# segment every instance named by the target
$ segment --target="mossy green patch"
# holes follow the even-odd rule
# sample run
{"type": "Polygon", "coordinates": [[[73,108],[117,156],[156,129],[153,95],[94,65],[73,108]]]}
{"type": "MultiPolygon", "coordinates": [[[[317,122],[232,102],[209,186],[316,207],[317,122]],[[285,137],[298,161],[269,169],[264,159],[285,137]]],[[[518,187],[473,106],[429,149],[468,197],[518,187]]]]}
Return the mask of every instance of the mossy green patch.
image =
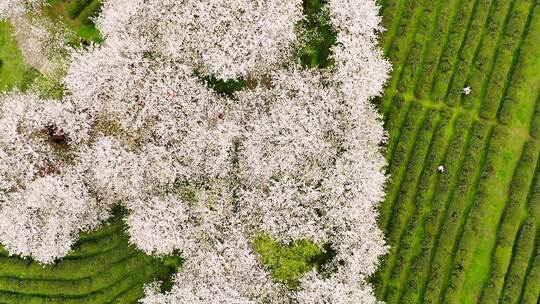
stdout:
{"type": "Polygon", "coordinates": [[[269,235],[262,235],[255,239],[254,243],[256,251],[259,253],[261,261],[270,271],[274,279],[278,281],[285,282],[292,288],[297,287],[303,274],[313,269],[320,270],[322,266],[332,258],[335,253],[328,246],[322,248],[310,240],[299,240],[287,245],[274,241],[269,235]]]}
{"type": "Polygon", "coordinates": [[[10,23],[3,21],[0,24],[0,91],[5,91],[14,88],[22,86],[27,83],[29,78],[32,78],[33,70],[25,63],[16,41],[13,36],[13,29],[10,23]]]}

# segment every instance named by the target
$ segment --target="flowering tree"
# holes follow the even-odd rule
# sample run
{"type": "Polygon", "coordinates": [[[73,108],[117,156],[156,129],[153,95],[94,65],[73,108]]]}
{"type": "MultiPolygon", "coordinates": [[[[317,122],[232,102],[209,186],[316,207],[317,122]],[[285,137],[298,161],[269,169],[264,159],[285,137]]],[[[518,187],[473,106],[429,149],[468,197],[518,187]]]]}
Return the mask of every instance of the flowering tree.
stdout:
{"type": "Polygon", "coordinates": [[[130,211],[126,219],[131,242],[147,254],[164,255],[179,250],[186,261],[175,276],[173,290],[160,294],[157,282],[147,286],[143,303],[376,303],[366,278],[376,270],[379,257],[386,252],[382,234],[376,225],[377,205],[383,198],[384,160],[379,148],[385,137],[380,118],[368,99],[379,94],[390,70],[376,42],[379,25],[378,8],[374,0],[330,0],[327,5],[331,24],[337,33],[337,44],[331,49],[334,66],[321,72],[304,68],[294,60],[294,49],[302,43],[295,25],[303,18],[301,1],[265,0],[174,1],[170,0],[108,0],[96,22],[104,37],[104,43],[69,53],[67,75],[62,79],[66,89],[62,100],[44,100],[33,94],[8,93],[0,99],[0,241],[11,253],[31,257],[46,264],[66,255],[79,232],[95,228],[110,215],[111,206],[119,203],[130,211]],[[337,254],[320,269],[306,273],[295,291],[273,279],[258,258],[252,240],[263,232],[286,244],[305,238],[330,247],[337,254]],[[211,76],[221,80],[244,79],[249,85],[229,96],[218,95],[199,76],[211,76]]]}

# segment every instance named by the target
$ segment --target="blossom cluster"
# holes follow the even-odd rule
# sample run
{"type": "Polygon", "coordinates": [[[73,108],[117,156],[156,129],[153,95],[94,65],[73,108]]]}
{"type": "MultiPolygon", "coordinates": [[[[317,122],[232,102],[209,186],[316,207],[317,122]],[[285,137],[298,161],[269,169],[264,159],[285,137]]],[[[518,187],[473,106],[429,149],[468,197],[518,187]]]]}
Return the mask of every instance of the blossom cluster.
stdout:
{"type": "Polygon", "coordinates": [[[105,41],[71,53],[64,82],[65,90],[63,100],[44,100],[33,94],[9,93],[0,97],[0,241],[10,253],[29,256],[47,265],[66,255],[80,232],[95,229],[107,218],[113,205],[120,204],[130,212],[126,219],[131,243],[147,253],[162,256],[180,250],[185,261],[175,276],[172,291],[161,293],[156,282],[147,286],[142,303],[377,303],[366,277],[373,273],[386,249],[381,231],[376,227],[377,206],[384,196],[384,159],[379,148],[386,138],[379,115],[368,99],[379,94],[390,69],[375,41],[380,29],[377,4],[372,0],[329,0],[328,7],[338,42],[331,51],[336,66],[323,72],[304,68],[295,62],[293,49],[299,41],[295,25],[303,18],[301,0],[185,0],[107,0],[96,22],[105,41]],[[260,261],[251,241],[263,232],[286,244],[307,238],[322,246],[329,245],[336,254],[322,269],[306,273],[295,291],[273,279],[260,261]],[[229,96],[217,94],[201,79],[200,74],[223,80],[246,79],[251,84],[229,96]]]}

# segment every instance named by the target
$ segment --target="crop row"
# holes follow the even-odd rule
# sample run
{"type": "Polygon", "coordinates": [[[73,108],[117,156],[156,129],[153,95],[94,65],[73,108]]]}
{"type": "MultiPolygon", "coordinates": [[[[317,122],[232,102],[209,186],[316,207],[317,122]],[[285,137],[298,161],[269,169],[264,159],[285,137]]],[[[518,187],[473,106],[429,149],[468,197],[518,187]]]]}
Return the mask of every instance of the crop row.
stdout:
{"type": "Polygon", "coordinates": [[[533,253],[535,241],[535,236],[537,228],[532,218],[527,218],[524,222],[519,232],[512,254],[512,258],[506,274],[504,284],[499,301],[501,303],[515,304],[519,303],[520,296],[524,283],[530,258],[534,257],[533,253]]]}
{"type": "Polygon", "coordinates": [[[514,136],[508,129],[496,126],[491,139],[485,164],[479,183],[475,198],[467,219],[463,226],[463,232],[459,240],[451,268],[451,274],[445,286],[444,301],[471,301],[476,302],[482,289],[484,280],[488,277],[490,255],[496,241],[495,233],[501,216],[508,197],[508,191],[516,161],[512,155],[520,155],[522,146],[519,142],[509,145],[514,136]]]}
{"type": "Polygon", "coordinates": [[[540,94],[539,94],[536,100],[536,102],[533,116],[531,120],[530,130],[529,132],[532,137],[536,139],[540,139],[540,94]]]}
{"type": "Polygon", "coordinates": [[[424,5],[423,12],[418,24],[418,28],[415,34],[414,39],[410,46],[409,53],[399,80],[398,87],[399,91],[406,92],[410,89],[410,84],[414,82],[418,75],[418,70],[424,57],[426,50],[424,47],[431,38],[433,34],[433,29],[439,13],[442,2],[440,1],[427,1],[424,5]]]}
{"type": "Polygon", "coordinates": [[[471,194],[475,191],[482,166],[486,142],[489,138],[490,127],[483,121],[476,121],[473,125],[469,142],[462,167],[455,186],[452,190],[452,194],[447,206],[443,220],[439,229],[441,233],[436,244],[436,249],[431,266],[431,270],[427,287],[428,292],[425,294],[424,301],[427,303],[439,303],[439,298],[442,293],[444,284],[449,274],[449,265],[455,249],[455,243],[462,231],[464,220],[468,215],[471,204],[471,194]]]}
{"type": "MultiPolygon", "coordinates": [[[[433,100],[444,100],[450,79],[464,43],[467,43],[466,35],[468,34],[471,23],[473,19],[471,17],[474,7],[478,1],[472,0],[463,0],[460,4],[457,12],[448,34],[446,43],[439,61],[434,79],[433,78],[430,96],[433,100]]],[[[451,104],[446,101],[450,106],[455,106],[455,104],[451,104]]]]}
{"type": "Polygon", "coordinates": [[[530,126],[532,136],[538,138],[540,130],[540,113],[535,113],[535,105],[540,95],[540,72],[540,61],[538,58],[538,51],[540,48],[540,6],[537,5],[532,11],[527,26],[528,30],[526,35],[520,48],[520,53],[514,66],[514,70],[500,111],[498,117],[501,123],[517,125],[527,128],[530,126]],[[534,117],[530,116],[534,113],[534,117]]]}
{"type": "Polygon", "coordinates": [[[388,139],[386,155],[388,161],[390,161],[399,138],[400,131],[403,120],[407,112],[407,107],[411,105],[406,102],[401,94],[397,94],[393,97],[391,105],[387,114],[384,120],[385,122],[384,127],[387,132],[392,136],[388,139]]]}
{"type": "Polygon", "coordinates": [[[535,254],[531,257],[532,264],[530,265],[530,269],[528,269],[528,273],[526,278],[526,282],[520,297],[520,303],[525,304],[537,304],[538,302],[540,291],[540,238],[537,233],[535,249],[535,254]]]}
{"type": "MultiPolygon", "coordinates": [[[[387,55],[394,65],[391,79],[389,81],[388,88],[394,88],[399,79],[403,67],[400,63],[401,61],[406,59],[409,52],[410,45],[416,31],[416,25],[422,12],[422,5],[420,5],[421,0],[413,0],[409,1],[404,1],[401,13],[396,21],[394,32],[388,34],[384,37],[389,37],[393,34],[392,38],[388,38],[387,55]]],[[[387,89],[383,97],[383,105],[388,106],[394,93],[393,89],[387,89]]]]}
{"type": "Polygon", "coordinates": [[[155,273],[158,267],[157,262],[152,262],[152,258],[134,255],[125,260],[119,262],[108,266],[95,276],[81,279],[49,280],[36,280],[0,277],[0,291],[7,292],[56,297],[83,297],[93,293],[99,292],[109,288],[124,280],[128,276],[131,278],[145,272],[150,272],[155,273]],[[124,270],[130,269],[129,273],[124,270]]]}
{"type": "MultiPolygon", "coordinates": [[[[442,163],[449,139],[448,131],[450,115],[444,115],[449,113],[442,112],[440,121],[435,130],[429,148],[429,152],[426,157],[421,175],[417,182],[414,196],[410,196],[410,204],[412,208],[412,213],[403,223],[405,229],[402,229],[399,242],[390,244],[395,248],[393,265],[389,265],[388,271],[390,271],[389,277],[389,281],[394,282],[404,282],[408,274],[407,267],[410,261],[413,251],[417,250],[419,246],[416,241],[418,236],[417,233],[425,216],[425,212],[424,208],[434,195],[434,188],[436,179],[440,173],[437,170],[438,166],[442,163]]],[[[403,288],[391,286],[385,300],[388,303],[400,302],[401,295],[403,291],[403,288]]]]}
{"type": "Polygon", "coordinates": [[[508,81],[512,74],[512,68],[519,53],[519,47],[526,31],[530,19],[531,7],[534,4],[529,0],[515,0],[505,31],[503,38],[498,49],[495,63],[488,83],[485,97],[481,109],[480,114],[483,118],[490,119],[495,119],[501,101],[504,97],[505,92],[508,85],[508,81]]]}
{"type": "MultiPolygon", "coordinates": [[[[470,20],[469,29],[465,35],[463,45],[459,52],[456,65],[453,69],[449,84],[446,90],[444,97],[439,97],[444,99],[447,104],[452,105],[458,105],[463,97],[462,88],[467,87],[467,77],[472,64],[476,57],[480,46],[486,34],[486,26],[488,18],[492,13],[496,5],[492,0],[488,0],[486,1],[476,1],[473,15],[470,20]]],[[[465,109],[472,109],[472,103],[464,103],[465,109]]]]}
{"type": "Polygon", "coordinates": [[[399,139],[393,152],[389,166],[389,172],[392,177],[393,175],[392,183],[388,187],[385,205],[387,208],[381,210],[380,221],[381,227],[387,227],[388,222],[393,205],[404,170],[403,170],[408,162],[413,147],[414,139],[419,128],[424,115],[424,110],[420,104],[412,102],[401,128],[399,135],[399,139]]]}
{"type": "Polygon", "coordinates": [[[385,34],[381,37],[380,41],[380,45],[386,50],[388,50],[388,48],[391,43],[392,38],[393,24],[399,21],[401,19],[399,18],[401,3],[402,1],[395,0],[385,1],[382,11],[381,16],[382,14],[382,26],[387,30],[385,34]]]}
{"type": "Polygon", "coordinates": [[[507,17],[510,13],[510,9],[512,0],[501,0],[496,2],[494,10],[492,10],[485,28],[485,33],[476,53],[472,68],[469,73],[465,85],[472,87],[472,92],[463,99],[464,106],[468,108],[478,107],[477,103],[481,102],[487,81],[495,62],[494,58],[496,57],[498,45],[501,44],[506,23],[507,17]]]}
{"type": "Polygon", "coordinates": [[[391,269],[394,255],[398,245],[400,236],[412,203],[411,201],[414,196],[415,189],[418,184],[418,178],[423,168],[424,161],[430,147],[430,143],[437,120],[437,111],[433,109],[428,110],[423,123],[414,140],[414,145],[410,159],[407,164],[404,177],[401,183],[393,205],[391,216],[387,229],[387,240],[392,245],[388,257],[383,264],[381,273],[386,273],[385,269],[391,269]]]}
{"type": "Polygon", "coordinates": [[[432,36],[426,47],[426,54],[424,60],[423,65],[420,69],[421,73],[415,88],[415,96],[422,99],[428,99],[431,87],[431,81],[437,69],[438,62],[447,40],[447,36],[459,5],[460,1],[454,0],[449,0],[447,1],[442,1],[441,13],[437,19],[437,23],[432,36]]]}
{"type": "MultiPolygon", "coordinates": [[[[0,291],[0,303],[12,304],[29,303],[79,303],[77,304],[90,303],[94,304],[103,303],[133,303],[139,298],[143,296],[143,284],[152,280],[156,275],[156,266],[151,264],[146,267],[126,274],[121,280],[112,283],[105,288],[94,292],[89,292],[76,296],[69,294],[59,294],[52,296],[40,294],[43,292],[56,292],[58,286],[49,283],[43,286],[38,286],[36,291],[26,293],[16,292],[0,291]],[[119,297],[125,299],[120,302],[119,297]],[[38,289],[43,287],[43,290],[38,289]]],[[[18,284],[21,287],[28,285],[28,281],[22,281],[18,284]]],[[[70,286],[68,282],[60,286],[70,286]]]]}
{"type": "Polygon", "coordinates": [[[500,292],[504,283],[504,279],[512,256],[515,239],[525,211],[525,204],[535,169],[539,151],[540,149],[534,140],[526,142],[519,162],[515,170],[510,190],[509,196],[497,233],[497,241],[492,254],[490,266],[491,268],[489,277],[485,284],[480,303],[493,303],[498,301],[500,292]]]}
{"type": "Polygon", "coordinates": [[[54,265],[45,267],[30,260],[8,256],[5,250],[0,251],[0,303],[131,303],[135,303],[143,294],[143,285],[155,279],[163,281],[168,281],[177,268],[170,265],[165,265],[163,261],[147,256],[128,245],[128,237],[123,233],[124,225],[122,219],[123,212],[116,210],[114,220],[109,223],[104,224],[102,228],[94,232],[83,233],[70,254],[66,258],[54,265]]]}
{"type": "MultiPolygon", "coordinates": [[[[412,302],[421,297],[422,292],[427,276],[431,259],[431,251],[434,247],[435,241],[439,232],[440,221],[446,208],[446,203],[447,195],[454,186],[456,177],[461,169],[461,165],[464,155],[468,140],[468,133],[471,123],[470,117],[460,114],[454,122],[453,127],[454,132],[444,152],[444,158],[441,163],[445,165],[445,170],[444,174],[438,174],[434,191],[430,198],[430,202],[424,207],[423,214],[423,221],[420,226],[422,233],[421,241],[418,249],[414,248],[416,254],[412,259],[411,265],[408,267],[410,274],[403,296],[403,303],[412,302]],[[463,130],[466,132],[456,132],[456,130],[463,130]]],[[[399,265],[400,267],[407,268],[408,265],[399,265]]],[[[444,149],[444,145],[436,148],[439,149],[444,149]]],[[[442,152],[436,151],[437,155],[442,152]]]]}

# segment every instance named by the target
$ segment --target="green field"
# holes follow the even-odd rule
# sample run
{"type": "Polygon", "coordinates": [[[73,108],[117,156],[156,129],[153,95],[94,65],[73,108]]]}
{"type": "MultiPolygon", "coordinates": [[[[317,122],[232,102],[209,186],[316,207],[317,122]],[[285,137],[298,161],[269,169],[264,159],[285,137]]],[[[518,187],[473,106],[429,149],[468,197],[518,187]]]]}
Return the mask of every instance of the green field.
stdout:
{"type": "Polygon", "coordinates": [[[380,209],[380,226],[385,230],[391,249],[374,280],[379,299],[391,303],[537,303],[540,285],[540,176],[537,164],[540,147],[540,8],[535,0],[386,0],[382,0],[383,25],[387,28],[381,39],[381,43],[394,68],[390,82],[380,103],[390,137],[387,152],[391,179],[386,200],[380,209]],[[468,95],[462,94],[462,88],[469,86],[473,91],[468,95]],[[438,173],[438,165],[445,166],[445,173],[438,173]]]}
{"type": "Polygon", "coordinates": [[[30,69],[25,63],[15,40],[12,36],[12,32],[13,30],[11,26],[8,22],[0,22],[0,91],[10,90],[10,89],[23,86],[27,74],[30,69]]]}
{"type": "MultiPolygon", "coordinates": [[[[384,114],[386,128],[390,135],[387,151],[390,179],[387,198],[380,208],[380,223],[392,248],[373,279],[379,299],[391,303],[538,303],[540,290],[540,173],[540,63],[540,8],[535,0],[381,0],[383,23],[387,30],[381,37],[381,44],[395,68],[383,98],[376,100],[384,114]],[[472,93],[466,96],[460,92],[466,85],[471,87],[472,93]],[[437,171],[439,164],[445,167],[444,174],[437,171]]],[[[119,213],[112,222],[96,232],[84,235],[68,258],[51,267],[43,267],[31,261],[9,256],[0,249],[0,303],[135,303],[142,294],[142,285],[156,278],[167,278],[179,263],[177,259],[159,260],[146,256],[128,245],[119,213]]],[[[50,16],[64,22],[84,39],[99,41],[99,35],[85,16],[94,14],[99,1],[72,0],[68,1],[51,1],[50,16]]],[[[3,22],[0,26],[0,87],[22,86],[27,69],[9,34],[10,27],[3,22]]],[[[324,39],[309,49],[317,51],[303,59],[307,66],[324,66],[330,63],[320,54],[333,39],[324,39]]],[[[317,255],[318,249],[290,250],[268,242],[264,245],[270,252],[307,256],[317,255]]],[[[297,260],[291,272],[303,271],[307,265],[297,260]]],[[[271,273],[285,280],[291,274],[277,269],[271,273]]],[[[276,259],[264,257],[266,264],[273,265],[276,259]]]]}

